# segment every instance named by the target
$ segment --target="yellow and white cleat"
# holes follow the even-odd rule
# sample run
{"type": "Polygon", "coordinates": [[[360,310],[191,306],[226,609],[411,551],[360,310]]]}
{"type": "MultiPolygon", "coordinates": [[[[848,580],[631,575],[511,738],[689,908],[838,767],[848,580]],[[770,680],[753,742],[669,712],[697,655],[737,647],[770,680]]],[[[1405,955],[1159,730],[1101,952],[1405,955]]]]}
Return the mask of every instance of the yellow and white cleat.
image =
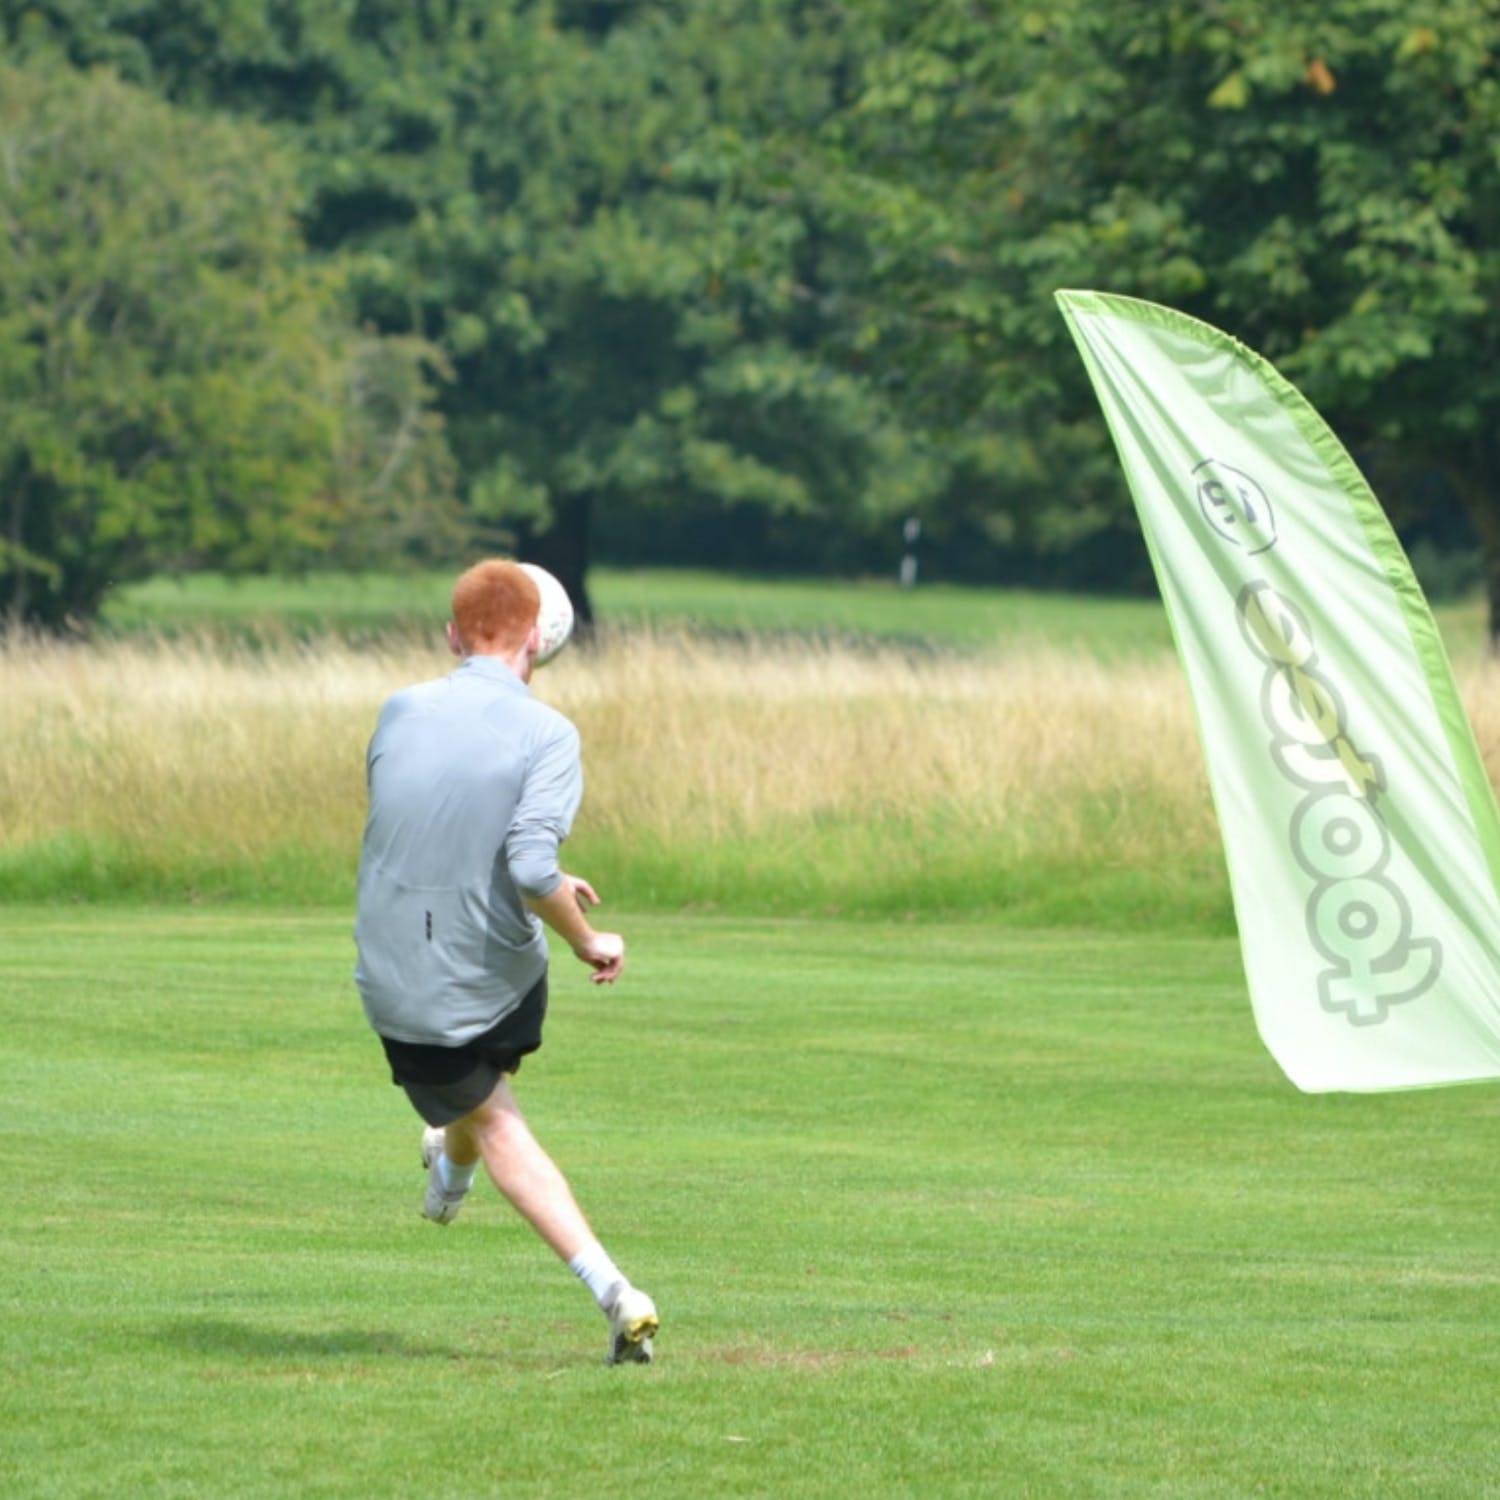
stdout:
{"type": "Polygon", "coordinates": [[[660,1321],[654,1301],[646,1294],[624,1282],[606,1308],[610,1326],[610,1346],[606,1363],[612,1365],[624,1363],[651,1363],[653,1356],[653,1339],[659,1329],[660,1321]]]}

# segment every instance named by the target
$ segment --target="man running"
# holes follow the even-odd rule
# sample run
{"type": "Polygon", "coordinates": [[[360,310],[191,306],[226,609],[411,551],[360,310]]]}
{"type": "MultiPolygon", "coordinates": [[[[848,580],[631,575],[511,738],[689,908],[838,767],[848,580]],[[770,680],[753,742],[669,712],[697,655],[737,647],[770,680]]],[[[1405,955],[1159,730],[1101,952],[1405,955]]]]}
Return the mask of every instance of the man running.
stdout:
{"type": "Polygon", "coordinates": [[[538,647],[539,591],[518,564],[490,559],[467,570],[455,584],[446,638],[463,665],[446,677],[398,691],[382,707],[367,755],[369,809],[359,870],[356,979],[367,1017],[382,1041],[394,1077],[426,1123],[421,1158],[429,1173],[422,1213],[440,1226],[456,1219],[480,1161],[499,1190],[588,1288],[609,1321],[608,1363],[650,1362],[659,1321],[652,1299],[629,1283],[589,1227],[563,1174],[531,1133],[514,1096],[511,1081],[524,1056],[540,1048],[547,1001],[547,924],[589,968],[593,983],[612,984],[625,967],[625,943],[619,934],[594,930],[587,913],[599,900],[588,881],[564,873],[557,858],[582,798],[580,736],[567,718],[533,698],[528,687],[538,647]]]}

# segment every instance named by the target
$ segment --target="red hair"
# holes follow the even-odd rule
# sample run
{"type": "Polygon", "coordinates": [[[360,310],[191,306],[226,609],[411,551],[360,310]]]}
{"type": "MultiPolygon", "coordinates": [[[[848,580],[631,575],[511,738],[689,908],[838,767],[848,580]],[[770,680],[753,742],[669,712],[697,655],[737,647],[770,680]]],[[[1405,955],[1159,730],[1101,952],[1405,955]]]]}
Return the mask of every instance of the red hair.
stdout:
{"type": "Polygon", "coordinates": [[[497,647],[508,653],[521,647],[538,618],[541,603],[540,592],[533,578],[516,563],[499,559],[488,559],[471,566],[456,580],[452,597],[452,621],[464,648],[497,647]]]}

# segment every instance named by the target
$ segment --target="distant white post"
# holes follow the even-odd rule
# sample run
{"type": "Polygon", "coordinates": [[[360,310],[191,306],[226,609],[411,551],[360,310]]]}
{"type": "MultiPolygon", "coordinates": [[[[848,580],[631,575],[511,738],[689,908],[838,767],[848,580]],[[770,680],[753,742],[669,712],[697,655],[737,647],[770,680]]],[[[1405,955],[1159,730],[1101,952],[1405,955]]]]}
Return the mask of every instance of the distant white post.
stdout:
{"type": "Polygon", "coordinates": [[[915,548],[921,534],[921,524],[919,519],[915,516],[906,518],[902,528],[902,534],[906,549],[901,560],[899,574],[900,586],[905,589],[914,587],[917,580],[918,565],[915,548]]]}

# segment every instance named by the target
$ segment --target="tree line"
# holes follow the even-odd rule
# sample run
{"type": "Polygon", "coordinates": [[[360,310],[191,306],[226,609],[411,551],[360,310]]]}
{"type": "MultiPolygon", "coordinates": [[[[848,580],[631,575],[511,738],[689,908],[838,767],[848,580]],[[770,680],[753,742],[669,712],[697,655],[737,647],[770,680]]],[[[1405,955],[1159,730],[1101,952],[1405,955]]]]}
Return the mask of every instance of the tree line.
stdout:
{"type": "Polygon", "coordinates": [[[1342,434],[1402,527],[1454,525],[1477,539],[1500,618],[1500,374],[1494,354],[1500,207],[1500,0],[1332,0],[1314,9],[1258,0],[1052,0],[722,0],[93,0],[88,4],[0,1],[0,613],[46,629],[90,619],[113,585],[172,568],[367,567],[501,546],[546,563],[584,603],[590,558],[690,555],[708,539],[751,563],[865,566],[890,552],[907,517],[956,575],[1105,588],[1140,586],[1147,568],[1108,437],[1051,297],[1059,286],[1095,287],[1164,301],[1225,328],[1279,364],[1342,434]]]}

